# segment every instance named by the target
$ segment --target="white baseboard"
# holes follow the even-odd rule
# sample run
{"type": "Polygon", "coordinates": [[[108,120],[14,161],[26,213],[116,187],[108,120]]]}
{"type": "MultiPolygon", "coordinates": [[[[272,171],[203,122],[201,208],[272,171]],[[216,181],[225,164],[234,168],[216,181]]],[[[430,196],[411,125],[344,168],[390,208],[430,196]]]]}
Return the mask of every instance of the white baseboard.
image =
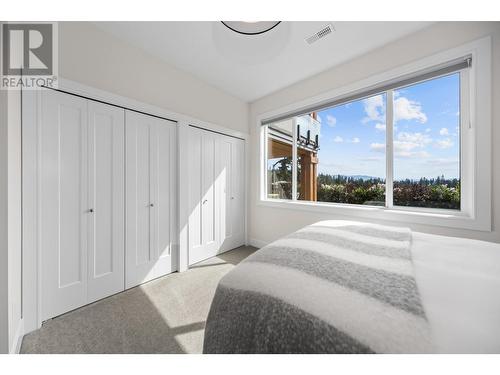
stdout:
{"type": "Polygon", "coordinates": [[[267,245],[267,242],[260,240],[252,238],[249,239],[249,244],[252,246],[259,248],[261,248],[267,245]]]}
{"type": "Polygon", "coordinates": [[[24,323],[23,319],[20,319],[14,337],[11,348],[10,349],[10,354],[19,354],[20,352],[23,336],[24,327],[24,323]]]}

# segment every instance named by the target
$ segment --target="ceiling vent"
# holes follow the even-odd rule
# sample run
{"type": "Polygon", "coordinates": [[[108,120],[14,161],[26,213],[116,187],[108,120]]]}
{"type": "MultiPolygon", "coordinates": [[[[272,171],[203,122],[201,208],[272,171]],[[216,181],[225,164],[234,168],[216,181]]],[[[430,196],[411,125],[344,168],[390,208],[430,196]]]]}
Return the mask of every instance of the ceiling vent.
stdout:
{"type": "Polygon", "coordinates": [[[334,26],[332,24],[328,24],[323,28],[309,37],[305,39],[308,44],[312,44],[320,39],[325,37],[330,34],[335,30],[334,26]]]}

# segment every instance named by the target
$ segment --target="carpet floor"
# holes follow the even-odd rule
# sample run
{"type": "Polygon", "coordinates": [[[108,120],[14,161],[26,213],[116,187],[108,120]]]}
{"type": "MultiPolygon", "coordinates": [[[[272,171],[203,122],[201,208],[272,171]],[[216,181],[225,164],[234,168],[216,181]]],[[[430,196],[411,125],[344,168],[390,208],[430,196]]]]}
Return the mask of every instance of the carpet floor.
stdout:
{"type": "Polygon", "coordinates": [[[20,353],[202,353],[205,323],[218,281],[238,263],[257,249],[244,246],[192,266],[187,272],[171,274],[88,305],[45,322],[40,329],[26,335],[23,339],[20,353]]]}

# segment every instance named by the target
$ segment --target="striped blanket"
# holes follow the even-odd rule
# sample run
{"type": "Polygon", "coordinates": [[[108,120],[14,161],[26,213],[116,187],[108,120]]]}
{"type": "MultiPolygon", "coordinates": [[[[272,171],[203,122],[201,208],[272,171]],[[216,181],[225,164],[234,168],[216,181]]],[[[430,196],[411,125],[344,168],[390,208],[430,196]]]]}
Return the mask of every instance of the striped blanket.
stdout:
{"type": "Polygon", "coordinates": [[[404,228],[397,228],[346,221],[325,221],[302,229],[261,249],[239,264],[220,281],[207,320],[204,344],[204,353],[426,353],[433,352],[430,330],[418,292],[411,259],[411,230],[404,228]]]}

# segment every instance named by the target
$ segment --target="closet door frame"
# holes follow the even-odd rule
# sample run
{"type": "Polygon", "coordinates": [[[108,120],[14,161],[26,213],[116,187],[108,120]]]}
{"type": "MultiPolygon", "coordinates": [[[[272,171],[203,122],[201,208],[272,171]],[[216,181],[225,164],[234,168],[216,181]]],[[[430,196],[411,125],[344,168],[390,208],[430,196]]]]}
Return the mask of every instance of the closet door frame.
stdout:
{"type": "MultiPolygon", "coordinates": [[[[40,302],[41,302],[40,262],[38,241],[40,235],[37,221],[39,216],[38,201],[39,178],[38,159],[39,147],[37,140],[40,124],[41,95],[46,89],[23,90],[22,95],[22,253],[22,300],[23,328],[21,334],[25,334],[40,328],[42,323],[40,302]]],[[[178,202],[176,208],[177,230],[177,239],[172,251],[177,252],[178,264],[178,270],[182,272],[188,269],[188,203],[187,188],[188,184],[187,167],[187,158],[183,157],[189,152],[188,141],[188,133],[189,125],[195,125],[201,128],[244,139],[245,143],[245,150],[248,150],[249,134],[195,118],[119,95],[70,80],[59,76],[57,89],[67,93],[81,96],[144,113],[172,120],[177,123],[177,159],[176,170],[177,182],[176,186],[178,202]]],[[[245,152],[245,168],[246,172],[245,181],[248,181],[249,167],[249,153],[245,152]]],[[[247,202],[249,192],[247,187],[245,193],[247,202]]],[[[245,233],[247,244],[248,239],[245,233]]],[[[247,224],[245,220],[245,229],[247,224]]]]}

